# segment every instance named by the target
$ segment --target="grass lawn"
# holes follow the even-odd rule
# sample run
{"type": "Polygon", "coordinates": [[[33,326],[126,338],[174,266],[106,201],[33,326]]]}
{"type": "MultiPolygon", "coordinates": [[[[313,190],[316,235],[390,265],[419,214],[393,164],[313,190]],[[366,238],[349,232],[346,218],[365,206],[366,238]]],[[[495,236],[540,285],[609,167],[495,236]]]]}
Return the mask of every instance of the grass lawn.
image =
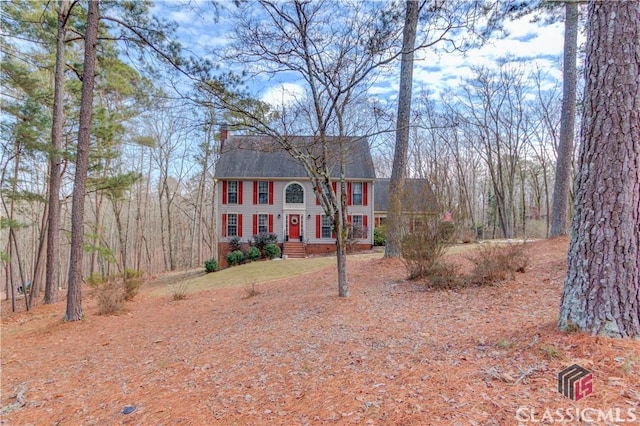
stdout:
{"type": "MultiPolygon", "coordinates": [[[[295,259],[259,261],[228,268],[214,273],[207,274],[202,269],[196,270],[167,274],[154,282],[151,294],[158,296],[172,295],[178,291],[182,293],[193,293],[216,288],[232,288],[260,284],[315,272],[335,266],[336,262],[335,256],[330,255],[303,259],[295,259]]],[[[384,253],[383,248],[379,248],[374,252],[361,253],[348,255],[348,262],[371,260],[382,257],[384,253]]],[[[447,254],[459,254],[472,250],[477,244],[452,245],[447,250],[447,254]]]]}

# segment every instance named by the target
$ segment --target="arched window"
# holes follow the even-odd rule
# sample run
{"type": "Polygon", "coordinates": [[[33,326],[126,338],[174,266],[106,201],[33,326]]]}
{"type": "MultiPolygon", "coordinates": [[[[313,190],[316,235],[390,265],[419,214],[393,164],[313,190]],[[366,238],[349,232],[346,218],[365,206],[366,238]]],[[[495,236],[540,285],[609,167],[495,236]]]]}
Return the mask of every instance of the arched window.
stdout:
{"type": "Polygon", "coordinates": [[[296,183],[292,183],[286,188],[285,199],[285,203],[290,204],[304,204],[304,191],[301,185],[296,183]]]}

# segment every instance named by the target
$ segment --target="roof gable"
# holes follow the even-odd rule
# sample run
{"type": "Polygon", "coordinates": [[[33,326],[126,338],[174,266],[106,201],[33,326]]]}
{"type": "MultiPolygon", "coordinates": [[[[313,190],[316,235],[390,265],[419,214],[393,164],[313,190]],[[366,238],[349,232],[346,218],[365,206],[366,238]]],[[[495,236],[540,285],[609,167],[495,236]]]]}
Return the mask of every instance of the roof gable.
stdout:
{"type": "MultiPolygon", "coordinates": [[[[309,178],[300,162],[285,151],[269,136],[247,136],[235,135],[227,138],[224,142],[223,149],[217,164],[215,178],[309,178]]],[[[370,180],[375,179],[375,172],[367,138],[342,138],[343,143],[348,144],[347,150],[346,177],[350,179],[357,179],[370,180]]],[[[303,153],[319,156],[321,147],[316,138],[297,136],[290,139],[303,153]]],[[[337,150],[330,150],[328,158],[331,170],[331,177],[335,179],[339,178],[339,160],[337,150]]],[[[333,137],[329,137],[326,142],[337,147],[340,139],[333,137]]]]}
{"type": "MultiPolygon", "coordinates": [[[[404,194],[402,198],[402,205],[403,211],[425,212],[426,211],[437,211],[437,201],[430,184],[427,179],[416,179],[406,178],[405,183],[404,194]]],[[[374,210],[379,212],[388,211],[389,207],[389,195],[390,179],[377,179],[375,182],[375,187],[374,210]]]]}

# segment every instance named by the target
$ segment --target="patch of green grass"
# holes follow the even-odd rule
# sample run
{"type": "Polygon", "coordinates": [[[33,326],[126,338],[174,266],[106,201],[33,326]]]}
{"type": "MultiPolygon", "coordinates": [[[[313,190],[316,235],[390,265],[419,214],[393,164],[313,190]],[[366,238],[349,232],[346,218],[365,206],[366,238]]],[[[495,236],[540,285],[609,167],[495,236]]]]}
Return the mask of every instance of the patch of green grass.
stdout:
{"type": "MultiPolygon", "coordinates": [[[[194,293],[211,289],[222,288],[233,288],[246,286],[247,282],[254,282],[260,284],[315,272],[328,268],[336,264],[336,258],[331,256],[302,259],[272,260],[268,261],[254,262],[218,271],[214,274],[200,274],[186,279],[184,274],[177,279],[185,279],[186,293],[194,293]]],[[[175,287],[171,281],[163,279],[163,285],[153,290],[151,294],[159,296],[171,295],[175,287]]],[[[349,256],[348,262],[381,257],[379,253],[349,256]]]]}

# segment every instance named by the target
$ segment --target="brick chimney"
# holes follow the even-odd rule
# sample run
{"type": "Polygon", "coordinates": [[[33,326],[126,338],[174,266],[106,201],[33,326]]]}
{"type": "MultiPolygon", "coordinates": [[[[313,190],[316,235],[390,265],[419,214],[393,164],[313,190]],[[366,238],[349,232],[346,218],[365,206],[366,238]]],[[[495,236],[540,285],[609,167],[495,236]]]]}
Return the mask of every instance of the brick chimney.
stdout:
{"type": "Polygon", "coordinates": [[[225,123],[226,124],[221,124],[220,129],[220,151],[222,151],[224,144],[229,135],[228,125],[225,123]]]}

